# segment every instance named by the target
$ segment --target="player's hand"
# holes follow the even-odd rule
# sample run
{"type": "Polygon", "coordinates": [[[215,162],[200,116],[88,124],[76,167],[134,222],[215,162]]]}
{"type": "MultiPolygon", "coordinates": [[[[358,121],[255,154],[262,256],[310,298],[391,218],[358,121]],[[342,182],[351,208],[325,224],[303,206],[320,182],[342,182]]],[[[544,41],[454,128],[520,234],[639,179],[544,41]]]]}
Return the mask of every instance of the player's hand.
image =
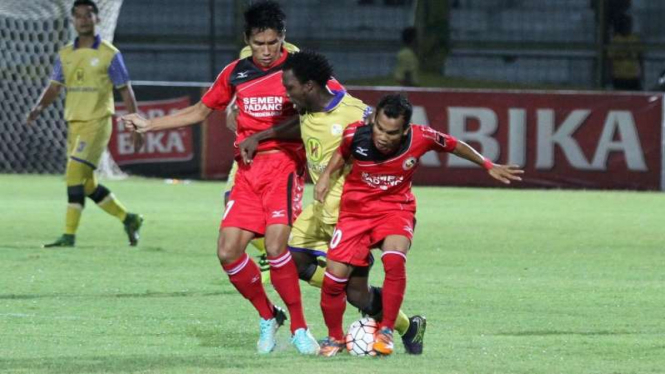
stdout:
{"type": "Polygon", "coordinates": [[[35,106],[28,114],[26,117],[26,125],[31,126],[34,122],[40,115],[43,110],[44,109],[40,106],[35,106]]]}
{"type": "Polygon", "coordinates": [[[137,132],[132,132],[132,141],[134,148],[134,152],[136,153],[142,148],[145,143],[145,135],[137,132]]]}
{"type": "Polygon", "coordinates": [[[329,191],[330,182],[329,175],[324,173],[319,178],[315,186],[314,191],[314,199],[319,202],[323,203],[325,198],[329,191]]]}
{"type": "Polygon", "coordinates": [[[496,179],[505,184],[509,184],[513,181],[522,181],[521,174],[524,174],[524,171],[520,169],[517,165],[511,165],[493,164],[492,168],[488,170],[489,175],[496,179]]]}
{"type": "Polygon", "coordinates": [[[252,163],[252,160],[258,148],[259,144],[255,137],[251,136],[240,142],[239,147],[240,153],[244,163],[248,165],[252,163]]]}
{"type": "Polygon", "coordinates": [[[125,115],[120,118],[124,123],[126,129],[132,131],[142,134],[151,130],[150,125],[150,120],[146,119],[135,113],[125,115]]]}

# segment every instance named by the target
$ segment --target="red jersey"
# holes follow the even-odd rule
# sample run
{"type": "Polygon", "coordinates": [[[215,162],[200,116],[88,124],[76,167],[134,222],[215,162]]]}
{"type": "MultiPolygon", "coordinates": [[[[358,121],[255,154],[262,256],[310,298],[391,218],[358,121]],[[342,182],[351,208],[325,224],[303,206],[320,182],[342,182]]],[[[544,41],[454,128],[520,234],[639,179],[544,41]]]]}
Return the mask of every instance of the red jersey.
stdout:
{"type": "MultiPolygon", "coordinates": [[[[251,56],[247,58],[234,61],[225,67],[201,100],[207,107],[216,110],[225,110],[235,95],[239,111],[237,122],[236,139],[234,144],[237,158],[238,154],[238,144],[248,137],[255,133],[260,132],[280,123],[298,114],[289,100],[282,82],[282,68],[289,55],[286,49],[282,49],[282,57],[268,68],[264,69],[254,63],[251,56]]],[[[257,151],[263,151],[277,149],[294,152],[299,155],[303,152],[303,145],[301,140],[280,140],[273,139],[260,142],[257,151]]]]}
{"type": "Polygon", "coordinates": [[[348,126],[344,132],[342,142],[338,150],[345,159],[353,158],[352,169],[345,181],[340,208],[342,213],[351,213],[372,214],[394,210],[416,211],[416,201],[411,189],[413,175],[418,165],[420,157],[431,150],[439,152],[452,152],[458,143],[454,137],[439,132],[427,126],[412,124],[399,149],[395,154],[386,157],[377,150],[372,139],[372,125],[366,125],[362,122],[357,122],[348,126]]]}

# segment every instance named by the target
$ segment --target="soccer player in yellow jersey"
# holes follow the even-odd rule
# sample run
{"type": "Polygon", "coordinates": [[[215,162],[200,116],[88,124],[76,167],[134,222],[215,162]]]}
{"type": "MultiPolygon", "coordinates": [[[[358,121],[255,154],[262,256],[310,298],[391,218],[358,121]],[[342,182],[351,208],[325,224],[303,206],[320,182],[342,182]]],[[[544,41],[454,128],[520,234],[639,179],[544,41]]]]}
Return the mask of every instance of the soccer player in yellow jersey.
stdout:
{"type": "MultiPolygon", "coordinates": [[[[316,182],[341,142],[344,129],[350,124],[363,119],[371,112],[371,108],[358,99],[349,95],[339,83],[332,78],[332,67],[323,55],[307,51],[294,54],[285,64],[282,81],[290,98],[300,113],[300,126],[279,125],[251,137],[240,145],[241,153],[246,162],[251,162],[251,157],[259,141],[271,138],[286,138],[301,137],[306,147],[308,169],[312,180],[316,182]]],[[[339,206],[344,183],[344,174],[331,183],[331,189],[323,203],[313,202],[305,208],[293,225],[289,241],[289,248],[298,268],[300,278],[317,287],[321,287],[324,271],[319,262],[325,258],[339,214],[339,206]]],[[[349,279],[347,293],[348,301],[367,315],[380,319],[382,310],[381,289],[368,286],[369,268],[358,268],[349,279]]],[[[395,327],[401,335],[407,353],[418,354],[422,352],[426,321],[424,317],[416,316],[409,318],[401,311],[395,327]]]]}
{"type": "MultiPolygon", "coordinates": [[[[263,237],[254,239],[250,243],[256,248],[259,253],[257,257],[257,262],[261,271],[262,283],[266,284],[270,283],[270,266],[267,258],[267,254],[265,248],[265,241],[263,237]]],[[[235,181],[235,175],[238,169],[238,163],[234,160],[228,176],[224,194],[224,206],[228,206],[228,200],[235,181]]],[[[226,114],[226,125],[228,129],[235,133],[236,131],[236,123],[238,112],[238,108],[235,104],[235,99],[233,99],[234,104],[227,107],[226,114]]],[[[252,51],[250,46],[245,46],[241,51],[238,58],[243,59],[252,56],[252,51]]],[[[300,50],[294,45],[284,41],[283,46],[290,53],[294,53],[300,50]]]]}
{"type": "Polygon", "coordinates": [[[99,22],[97,5],[92,0],[76,0],[71,9],[74,26],[78,35],[75,41],[59,50],[49,85],[45,88],[38,101],[28,115],[26,124],[31,125],[46,107],[54,101],[63,87],[66,89],[65,118],[69,125],[67,144],[68,160],[65,174],[66,178],[68,202],[64,234],[54,242],[43,247],[71,247],[75,245],[75,235],[78,227],[86,196],[92,200],[101,208],[121,221],[128,236],[130,245],[137,245],[143,219],[139,214],[128,213],[126,209],[107,188],[97,182],[94,172],[108,143],[112,130],[112,116],[114,112],[113,87],[118,89],[129,113],[136,112],[136,101],[129,80],[129,76],[120,53],[113,45],[101,39],[95,32],[96,26],[99,22]]]}

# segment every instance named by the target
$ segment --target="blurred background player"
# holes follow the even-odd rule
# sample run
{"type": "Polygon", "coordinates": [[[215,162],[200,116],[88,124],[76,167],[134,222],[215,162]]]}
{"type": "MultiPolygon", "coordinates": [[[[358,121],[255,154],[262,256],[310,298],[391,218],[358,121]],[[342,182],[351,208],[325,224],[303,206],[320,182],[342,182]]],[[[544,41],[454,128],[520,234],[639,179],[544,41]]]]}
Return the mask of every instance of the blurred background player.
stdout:
{"type": "MultiPolygon", "coordinates": [[[[270,267],[265,249],[265,243],[264,238],[256,238],[251,241],[252,246],[259,252],[259,254],[256,259],[260,269],[262,281],[265,285],[270,282],[270,267]]],[[[232,99],[233,104],[229,105],[226,110],[226,127],[235,134],[237,123],[238,108],[235,102],[235,98],[232,99]]],[[[234,160],[226,182],[224,194],[224,207],[228,204],[230,194],[233,187],[235,177],[238,167],[238,163],[234,160]]],[[[251,57],[252,53],[250,46],[245,46],[241,51],[239,55],[240,60],[251,57]]],[[[285,49],[290,53],[297,52],[299,49],[294,45],[285,41],[283,44],[285,49]]]]}
{"type": "MultiPolygon", "coordinates": [[[[142,216],[128,212],[125,208],[105,186],[99,184],[94,173],[108,144],[112,130],[112,117],[114,110],[113,86],[118,90],[129,113],[136,112],[137,105],[126,68],[121,53],[113,45],[101,39],[96,33],[96,27],[100,21],[96,4],[90,0],[76,0],[71,9],[74,27],[78,36],[74,41],[61,49],[56,59],[50,82],[27,117],[27,124],[31,125],[48,106],[57,98],[62,87],[66,90],[65,112],[64,116],[69,125],[67,141],[68,160],[65,173],[68,202],[64,234],[54,242],[44,245],[44,247],[71,247],[75,245],[75,236],[87,196],[106,212],[119,219],[123,224],[131,246],[137,245],[143,220],[142,216]]],[[[141,141],[136,137],[138,147],[141,141]]]]}
{"type": "MultiPolygon", "coordinates": [[[[292,343],[301,354],[317,354],[319,346],[307,327],[302,306],[297,269],[286,246],[292,222],[301,212],[304,165],[303,145],[300,141],[273,140],[263,143],[258,150],[257,156],[251,164],[239,163],[234,183],[221,223],[217,254],[223,268],[238,291],[251,302],[259,314],[260,335],[257,345],[258,353],[270,353],[276,346],[276,331],[285,319],[285,313],[271,304],[260,280],[260,270],[244,251],[255,236],[264,236],[271,276],[271,282],[289,310],[291,321],[292,343]]],[[[244,14],[245,20],[244,37],[252,52],[252,57],[233,61],[223,69],[213,85],[198,103],[175,114],[148,120],[137,115],[123,116],[127,127],[142,132],[174,128],[202,122],[214,110],[225,110],[234,98],[238,108],[236,144],[255,133],[283,122],[298,120],[297,115],[281,83],[282,66],[289,56],[283,45],[285,33],[285,15],[277,2],[261,1],[250,6],[244,14]]]]}
{"type": "Polygon", "coordinates": [[[397,52],[394,76],[396,82],[402,86],[419,86],[419,60],[416,52],[417,50],[417,30],[413,27],[408,27],[402,30],[402,48],[397,52]]]}
{"type": "MultiPolygon", "coordinates": [[[[305,143],[308,169],[311,179],[316,182],[341,142],[344,129],[350,124],[364,119],[372,110],[366,104],[348,94],[332,76],[333,68],[324,56],[315,52],[307,51],[293,54],[285,64],[282,81],[290,98],[300,113],[300,123],[282,125],[251,136],[240,144],[240,152],[249,163],[259,141],[274,138],[301,139],[305,143]]],[[[320,288],[323,281],[325,258],[339,214],[340,199],[347,170],[334,180],[331,190],[322,203],[314,202],[306,207],[293,225],[288,247],[298,268],[300,279],[320,288]]],[[[376,319],[381,321],[382,301],[380,288],[368,286],[369,267],[356,269],[349,279],[347,291],[349,303],[376,319]]],[[[426,321],[424,317],[414,316],[409,319],[404,313],[399,312],[395,329],[401,334],[406,351],[412,354],[418,354],[422,352],[426,321]]]]}
{"type": "Polygon", "coordinates": [[[608,51],[608,56],[610,60],[612,81],[614,89],[619,90],[641,91],[643,86],[643,73],[644,69],[643,48],[639,36],[633,32],[632,17],[626,13],[618,16],[614,23],[614,33],[608,51]]]}
{"type": "Polygon", "coordinates": [[[342,143],[319,178],[315,188],[315,199],[323,203],[337,177],[332,174],[351,165],[351,171],[346,178],[342,195],[339,220],[332,236],[321,297],[321,306],[330,335],[322,342],[320,355],[333,356],[344,348],[343,316],[346,306],[345,300],[349,278],[357,267],[368,267],[371,248],[380,248],[382,252],[381,258],[385,273],[382,296],[383,314],[375,339],[374,348],[379,354],[388,355],[393,353],[393,332],[406,287],[406,256],[411,244],[415,227],[416,202],[411,190],[411,181],[421,156],[430,151],[449,152],[484,167],[492,177],[504,183],[522,179],[517,175],[523,173],[514,166],[494,164],[465,143],[426,126],[410,124],[412,107],[406,98],[399,94],[384,96],[377,105],[376,114],[369,125],[359,121],[347,127],[343,135],[342,143]]]}

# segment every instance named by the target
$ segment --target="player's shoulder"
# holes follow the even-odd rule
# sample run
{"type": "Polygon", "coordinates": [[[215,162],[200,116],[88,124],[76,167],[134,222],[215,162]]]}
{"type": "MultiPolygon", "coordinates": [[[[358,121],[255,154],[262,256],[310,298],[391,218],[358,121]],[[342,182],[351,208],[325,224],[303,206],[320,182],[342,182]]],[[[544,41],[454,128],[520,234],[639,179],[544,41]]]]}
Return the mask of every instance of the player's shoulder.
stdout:
{"type": "Polygon", "coordinates": [[[345,128],[343,137],[345,138],[350,137],[354,137],[357,132],[362,131],[369,127],[363,120],[359,120],[351,123],[345,128]]]}
{"type": "Polygon", "coordinates": [[[439,132],[427,125],[415,124],[412,123],[410,126],[412,131],[413,137],[416,138],[432,139],[436,139],[439,132]]]}
{"type": "Polygon", "coordinates": [[[61,54],[66,53],[71,53],[74,49],[74,42],[71,42],[60,48],[58,52],[61,54]]]}
{"type": "Polygon", "coordinates": [[[345,106],[350,110],[356,110],[360,112],[364,112],[368,106],[361,100],[351,95],[350,95],[347,91],[342,99],[341,104],[345,106]]]}
{"type": "Polygon", "coordinates": [[[119,49],[113,45],[113,44],[106,40],[101,39],[103,40],[100,41],[99,49],[102,51],[110,53],[114,55],[115,54],[119,52],[119,49]]]}

